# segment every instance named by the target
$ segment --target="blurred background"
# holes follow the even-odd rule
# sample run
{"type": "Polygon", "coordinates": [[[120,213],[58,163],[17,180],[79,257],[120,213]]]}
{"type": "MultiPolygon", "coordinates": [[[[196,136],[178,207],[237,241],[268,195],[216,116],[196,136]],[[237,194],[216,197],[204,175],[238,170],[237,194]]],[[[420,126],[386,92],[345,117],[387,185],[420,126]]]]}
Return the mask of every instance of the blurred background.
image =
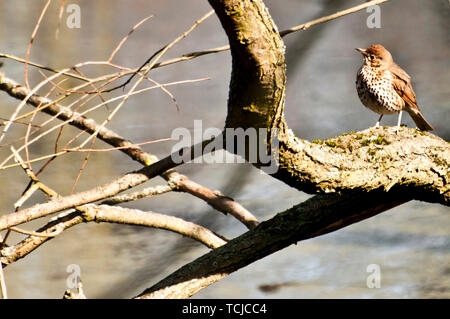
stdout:
{"type": "MultiPolygon", "coordinates": [[[[380,42],[392,53],[397,63],[411,75],[419,106],[427,119],[436,129],[433,133],[449,141],[450,124],[450,6],[448,0],[393,0],[381,6],[381,28],[367,28],[366,21],[371,13],[363,11],[285,37],[288,79],[285,113],[288,124],[298,136],[309,140],[329,138],[346,132],[363,130],[375,124],[378,115],[364,108],[355,93],[355,75],[363,60],[354,48],[380,42]]],[[[382,214],[333,233],[293,245],[234,273],[197,294],[196,298],[450,298],[450,217],[448,209],[440,205],[413,201],[382,214]],[[379,264],[381,272],[381,288],[369,289],[366,284],[370,264],[379,264]]],[[[7,267],[4,272],[10,298],[61,298],[66,289],[67,265],[78,264],[87,298],[128,298],[134,296],[183,265],[206,253],[208,249],[194,241],[166,231],[120,225],[90,223],[76,226],[42,246],[25,258],[7,267]]],[[[60,1],[53,1],[41,25],[31,50],[30,60],[53,68],[65,68],[83,61],[106,60],[119,42],[139,20],[152,14],[152,18],[135,31],[121,49],[113,62],[128,67],[138,67],[157,50],[181,34],[210,9],[206,0],[131,0],[66,1],[66,6],[74,2],[81,7],[81,29],[71,29],[66,26],[67,12],[63,15],[58,38],[55,37],[60,1]]],[[[193,130],[194,120],[202,119],[204,127],[223,128],[231,66],[230,52],[222,52],[150,71],[149,76],[160,83],[208,77],[208,81],[178,85],[168,88],[175,97],[180,110],[165,92],[154,90],[131,97],[108,126],[117,133],[137,143],[153,139],[168,138],[174,128],[183,127],[193,130]]],[[[176,169],[197,182],[234,198],[261,220],[265,220],[310,197],[262,173],[248,164],[188,164],[176,169]]],[[[203,225],[229,238],[242,234],[247,229],[237,221],[215,211],[200,200],[186,194],[170,193],[128,204],[124,206],[174,215],[203,225]]],[[[0,1],[0,52],[24,58],[32,32],[46,0],[0,1]]],[[[271,14],[280,31],[361,3],[354,0],[265,0],[271,14]]],[[[141,166],[117,151],[104,153],[92,153],[75,190],[82,191],[109,181],[141,166]]],[[[216,16],[211,16],[185,39],[173,47],[162,60],[227,44],[227,40],[216,16]]],[[[40,176],[42,181],[63,195],[69,194],[85,154],[73,153],[57,159],[40,176]]],[[[0,173],[3,189],[0,195],[0,214],[12,212],[16,201],[29,181],[21,169],[12,168],[0,173]]],[[[0,71],[24,85],[24,65],[3,58],[4,65],[0,71]]],[[[44,138],[30,149],[30,158],[52,153],[57,133],[44,138]]],[[[14,126],[0,146],[0,161],[10,154],[8,143],[24,135],[25,128],[14,126]]],[[[8,119],[19,102],[0,92],[0,117],[8,119]]],[[[160,157],[167,156],[175,142],[162,142],[143,146],[145,150],[160,157]]],[[[83,70],[88,77],[113,72],[108,67],[90,67],[83,70]]],[[[31,67],[29,77],[32,86],[40,82],[43,77],[31,67]]],[[[99,110],[90,115],[97,120],[103,120],[112,108],[99,110]]],[[[46,223],[48,217],[22,227],[31,231],[46,223]]],[[[36,194],[26,203],[26,207],[45,200],[44,195],[36,194]]],[[[395,125],[398,116],[384,116],[382,125],[395,125]]],[[[62,139],[66,141],[79,131],[66,127],[62,139]]],[[[403,119],[404,125],[415,126],[407,114],[403,119]]],[[[24,235],[13,234],[8,243],[20,240],[24,235]]],[[[164,184],[161,177],[144,186],[164,184]]],[[[101,142],[96,142],[96,148],[110,147],[101,142]]],[[[34,121],[44,121],[48,116],[40,115],[34,121]]],[[[78,82],[70,80],[65,83],[68,87],[78,82]]],[[[34,163],[37,170],[44,163],[34,163]]],[[[113,92],[108,97],[123,93],[113,92]]]]}

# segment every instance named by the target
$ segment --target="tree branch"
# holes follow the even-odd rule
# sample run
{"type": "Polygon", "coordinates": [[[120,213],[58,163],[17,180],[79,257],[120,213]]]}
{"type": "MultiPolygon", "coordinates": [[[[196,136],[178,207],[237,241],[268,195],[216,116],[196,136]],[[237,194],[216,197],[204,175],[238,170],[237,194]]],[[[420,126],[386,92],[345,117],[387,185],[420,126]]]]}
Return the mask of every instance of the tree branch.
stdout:
{"type": "Polygon", "coordinates": [[[202,256],[179,269],[155,285],[147,289],[136,297],[139,298],[187,298],[209,285],[221,279],[231,273],[246,266],[251,263],[299,241],[322,235],[375,215],[410,200],[408,195],[390,191],[387,195],[380,196],[382,192],[373,192],[357,197],[346,195],[330,194],[318,195],[277,215],[271,219],[262,223],[253,230],[247,232],[224,245],[202,256]]]}
{"type": "MultiPolygon", "coordinates": [[[[286,76],[283,42],[262,0],[209,0],[229,38],[233,64],[226,122],[226,128],[268,128],[267,147],[271,145],[271,133],[275,131],[279,140],[278,171],[272,176],[300,190],[321,194],[278,215],[250,231],[190,263],[137,296],[143,298],[165,297],[186,298],[230,273],[293,243],[330,232],[375,215],[412,199],[418,199],[450,205],[449,169],[450,155],[448,143],[431,134],[405,128],[398,134],[392,134],[387,128],[371,129],[323,141],[310,142],[297,138],[287,126],[284,117],[284,103],[286,76]]],[[[178,165],[169,156],[141,170],[129,174],[94,191],[79,193],[76,198],[66,197],[40,206],[44,213],[38,211],[36,207],[24,210],[20,216],[12,214],[0,218],[0,228],[5,225],[13,226],[21,222],[47,214],[56,207],[57,211],[110,196],[128,188],[137,185],[178,165]]],[[[258,168],[263,163],[255,163],[258,168]]]]}
{"type": "Polygon", "coordinates": [[[143,168],[137,171],[131,172],[111,182],[86,191],[63,197],[59,197],[45,203],[35,205],[29,208],[16,212],[0,216],[0,230],[2,230],[31,220],[49,215],[63,210],[90,203],[113,196],[123,191],[141,184],[156,176],[160,175],[166,171],[180,164],[173,162],[170,156],[169,156],[151,165],[143,168]]]}
{"type": "MultiPolygon", "coordinates": [[[[324,234],[370,217],[413,199],[449,204],[449,150],[448,143],[433,135],[406,128],[397,135],[389,133],[388,129],[370,129],[362,132],[349,134],[329,140],[313,143],[299,139],[288,129],[283,115],[286,74],[283,43],[269,14],[261,0],[209,0],[210,5],[214,8],[229,39],[232,57],[232,69],[226,126],[232,128],[268,128],[267,148],[271,147],[270,133],[275,130],[280,141],[278,171],[273,176],[300,190],[322,193],[284,212],[224,245],[186,265],[140,294],[137,298],[186,298],[235,271],[255,261],[298,241],[324,234]]],[[[255,163],[258,168],[262,163],[255,163]]]]}
{"type": "MultiPolygon", "coordinates": [[[[169,164],[170,160],[169,156],[165,161],[168,166],[155,175],[151,174],[146,178],[140,173],[140,179],[131,173],[125,178],[119,179],[109,184],[109,186],[103,185],[108,191],[101,190],[102,194],[97,193],[99,190],[91,190],[87,192],[83,192],[80,196],[88,200],[87,202],[83,200],[81,202],[77,200],[77,194],[68,199],[64,199],[58,198],[59,202],[66,202],[66,204],[53,207],[57,210],[42,210],[36,205],[35,209],[44,214],[37,217],[40,217],[50,213],[92,202],[91,198],[98,200],[113,196],[127,189],[138,185],[155,176],[160,175],[171,184],[176,186],[176,190],[189,193],[206,201],[213,208],[225,214],[229,213],[245,224],[249,229],[253,227],[257,224],[257,219],[241,205],[228,197],[221,195],[216,191],[211,190],[190,180],[185,176],[171,169],[179,164],[169,164]],[[121,182],[121,187],[113,190],[111,186],[117,182],[121,182]]],[[[119,135],[113,131],[99,124],[95,121],[82,115],[47,98],[34,94],[26,102],[35,107],[41,107],[43,112],[56,117],[61,120],[90,134],[98,132],[98,138],[106,143],[118,148],[119,150],[140,163],[147,166],[157,162],[159,158],[144,151],[137,145],[119,135]]],[[[28,89],[0,73],[0,89],[16,99],[22,100],[30,94],[28,89]]],[[[0,219],[0,231],[4,226],[3,215],[0,219]]],[[[144,173],[150,169],[144,169],[142,172],[144,173]]],[[[31,220],[26,218],[20,222],[31,220]]],[[[29,218],[35,218],[32,213],[29,218]]],[[[22,210],[20,214],[24,214],[22,210]]]]}
{"type": "Polygon", "coordinates": [[[149,211],[145,212],[134,209],[130,209],[119,207],[113,207],[106,205],[97,205],[89,204],[78,208],[76,211],[68,212],[58,217],[37,230],[38,234],[32,232],[29,237],[14,246],[6,247],[0,250],[0,258],[1,262],[4,267],[24,257],[49,240],[60,234],[67,229],[84,222],[101,222],[116,223],[150,227],[168,230],[196,240],[210,248],[216,248],[224,245],[228,240],[206,228],[191,222],[175,217],[149,211]]]}
{"type": "MultiPolygon", "coordinates": [[[[279,141],[277,171],[272,176],[300,190],[310,193],[323,193],[336,192],[343,193],[364,192],[381,189],[388,190],[394,186],[411,192],[416,199],[450,205],[449,179],[450,149],[448,143],[435,135],[407,128],[397,134],[385,128],[367,130],[352,134],[348,134],[321,142],[314,143],[297,138],[288,127],[284,118],[284,102],[286,75],[286,69],[284,57],[284,45],[269,14],[262,1],[210,0],[210,4],[214,7],[230,42],[232,58],[232,71],[226,123],[226,128],[267,128],[268,134],[266,148],[271,149],[271,136],[274,131],[279,141]]],[[[264,163],[254,163],[258,168],[264,163]]],[[[251,147],[259,147],[259,143],[251,147]]],[[[236,149],[229,149],[231,153],[236,149]]]]}

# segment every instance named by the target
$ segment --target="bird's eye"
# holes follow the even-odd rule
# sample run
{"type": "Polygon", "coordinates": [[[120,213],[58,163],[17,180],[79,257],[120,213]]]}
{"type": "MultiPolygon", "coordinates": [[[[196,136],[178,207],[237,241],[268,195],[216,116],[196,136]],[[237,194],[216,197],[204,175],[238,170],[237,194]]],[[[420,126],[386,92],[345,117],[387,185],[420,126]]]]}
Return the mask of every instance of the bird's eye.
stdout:
{"type": "Polygon", "coordinates": [[[374,55],[370,55],[369,57],[372,61],[375,57],[374,55]]]}

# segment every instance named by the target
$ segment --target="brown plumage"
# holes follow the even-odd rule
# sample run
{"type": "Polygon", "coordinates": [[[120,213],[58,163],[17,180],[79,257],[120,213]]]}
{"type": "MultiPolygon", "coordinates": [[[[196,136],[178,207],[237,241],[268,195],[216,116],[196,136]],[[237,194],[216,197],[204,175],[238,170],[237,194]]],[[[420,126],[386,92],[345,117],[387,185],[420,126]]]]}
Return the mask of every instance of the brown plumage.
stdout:
{"type": "Polygon", "coordinates": [[[417,104],[415,94],[411,85],[410,76],[400,67],[394,62],[390,53],[382,45],[377,44],[369,46],[367,49],[355,49],[363,55],[364,63],[357,73],[356,86],[359,98],[364,105],[375,112],[381,114],[379,119],[376,125],[378,126],[380,121],[384,114],[390,114],[399,113],[398,126],[400,126],[402,110],[407,111],[414,121],[419,129],[426,131],[433,130],[433,127],[426,121],[417,104]]]}

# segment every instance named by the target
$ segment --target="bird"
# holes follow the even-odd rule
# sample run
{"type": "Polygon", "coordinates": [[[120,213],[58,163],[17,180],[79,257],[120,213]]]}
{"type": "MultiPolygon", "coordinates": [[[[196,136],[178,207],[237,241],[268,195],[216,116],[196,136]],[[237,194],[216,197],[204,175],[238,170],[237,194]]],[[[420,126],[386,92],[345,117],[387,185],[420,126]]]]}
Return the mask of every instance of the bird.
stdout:
{"type": "Polygon", "coordinates": [[[358,48],[354,49],[363,55],[363,64],[357,72],[356,81],[356,87],[359,98],[364,106],[381,115],[380,116],[375,126],[378,127],[383,115],[399,113],[397,127],[397,133],[401,123],[402,111],[405,110],[411,117],[419,129],[423,131],[430,131],[435,129],[425,119],[417,104],[415,94],[411,84],[411,77],[399,66],[394,61],[391,54],[385,47],[380,44],[374,44],[365,49],[358,48]]]}

